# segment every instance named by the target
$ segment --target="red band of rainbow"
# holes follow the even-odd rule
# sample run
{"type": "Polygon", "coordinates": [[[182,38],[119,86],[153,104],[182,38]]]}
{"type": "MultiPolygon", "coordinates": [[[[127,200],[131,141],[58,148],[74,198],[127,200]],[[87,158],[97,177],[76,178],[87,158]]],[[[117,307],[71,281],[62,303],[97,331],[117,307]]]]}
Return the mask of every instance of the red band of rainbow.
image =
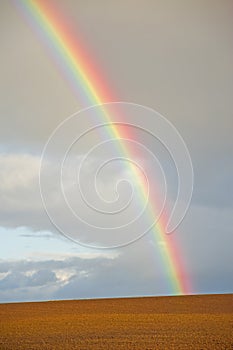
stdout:
{"type": "MultiPolygon", "coordinates": [[[[58,11],[57,2],[55,7],[54,1],[43,0],[22,0],[20,4],[23,11],[27,16],[32,24],[43,36],[51,50],[55,59],[62,68],[63,72],[71,85],[74,92],[79,99],[83,97],[85,102],[90,105],[102,104],[106,102],[113,102],[114,100],[109,91],[110,91],[103,82],[103,76],[95,66],[94,68],[94,63],[86,53],[86,49],[80,39],[71,30],[63,15],[58,11]]],[[[159,248],[165,271],[167,277],[171,286],[171,290],[168,294],[187,294],[191,292],[191,284],[188,278],[177,241],[176,235],[167,235],[165,232],[164,216],[162,216],[153,229],[153,236],[159,241],[163,243],[159,248]]],[[[111,134],[121,143],[120,148],[124,155],[129,157],[131,151],[123,146],[124,129],[114,124],[111,129],[111,134]]],[[[112,122],[103,110],[103,122],[112,122]]],[[[146,187],[142,185],[142,191],[141,196],[145,198],[147,191],[146,187]]],[[[153,215],[153,209],[156,203],[150,203],[150,211],[149,215],[153,215]]],[[[133,170],[137,178],[137,171],[134,166],[133,170]]]]}

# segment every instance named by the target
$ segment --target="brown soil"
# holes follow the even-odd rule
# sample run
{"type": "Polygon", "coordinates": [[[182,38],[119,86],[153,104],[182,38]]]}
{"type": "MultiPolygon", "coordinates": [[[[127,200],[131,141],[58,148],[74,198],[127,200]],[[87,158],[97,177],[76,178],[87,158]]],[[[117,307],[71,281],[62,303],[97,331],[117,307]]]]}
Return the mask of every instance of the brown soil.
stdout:
{"type": "Polygon", "coordinates": [[[159,349],[163,350],[168,349],[233,349],[233,293],[224,295],[206,295],[190,296],[117,299],[86,300],[76,301],[59,301],[28,303],[0,304],[0,349],[18,350],[23,349],[60,349],[64,350],[83,349],[136,349],[140,350],[159,349]]]}

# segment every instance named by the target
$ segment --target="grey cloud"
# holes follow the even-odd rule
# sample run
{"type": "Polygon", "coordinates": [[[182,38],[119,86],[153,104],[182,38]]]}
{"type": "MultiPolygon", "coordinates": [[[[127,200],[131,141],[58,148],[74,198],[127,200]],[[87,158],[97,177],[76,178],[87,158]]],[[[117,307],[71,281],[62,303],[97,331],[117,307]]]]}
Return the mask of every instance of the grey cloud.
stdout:
{"type": "Polygon", "coordinates": [[[49,270],[43,270],[43,269],[35,272],[31,275],[28,276],[21,272],[17,271],[13,271],[9,273],[6,277],[1,280],[0,281],[0,289],[4,291],[4,290],[8,290],[27,287],[28,288],[38,286],[43,286],[57,281],[57,279],[55,273],[49,270]]]}
{"type": "MultiPolygon", "coordinates": [[[[147,105],[157,109],[176,125],[192,148],[199,151],[210,144],[216,149],[226,142],[231,144],[232,112],[231,94],[233,78],[232,61],[232,27],[231,14],[232,4],[230,0],[189,2],[178,0],[175,5],[170,1],[136,1],[128,0],[124,4],[116,3],[111,5],[104,1],[96,4],[79,3],[78,10],[76,1],[60,2],[65,12],[73,19],[93,53],[92,57],[101,64],[111,87],[115,85],[119,93],[115,99],[126,100],[147,105]]],[[[32,149],[38,147],[39,151],[51,132],[62,120],[81,107],[67,87],[67,81],[62,80],[60,72],[55,70],[42,43],[31,29],[20,12],[10,3],[5,2],[1,14],[2,70],[1,75],[2,93],[1,115],[7,116],[4,121],[4,133],[2,128],[1,141],[7,144],[13,143],[18,148],[27,145],[32,149]],[[12,50],[7,49],[10,41],[12,50]],[[17,81],[22,82],[19,89],[17,81]]]]}
{"type": "Polygon", "coordinates": [[[0,262],[0,272],[9,273],[1,281],[0,298],[1,302],[20,300],[30,300],[76,298],[131,295],[152,294],[166,294],[168,287],[168,283],[165,275],[161,276],[157,270],[155,265],[151,266],[151,261],[148,256],[148,248],[147,244],[136,244],[131,247],[120,250],[118,254],[105,252],[99,253],[99,257],[95,257],[86,259],[75,257],[62,260],[32,261],[8,261],[0,262]],[[8,288],[12,293],[7,294],[8,288]],[[24,297],[22,297],[22,291],[24,291],[24,297]]]}
{"type": "MultiPolygon", "coordinates": [[[[100,252],[96,257],[90,250],[90,255],[87,259],[80,257],[65,258],[61,260],[29,261],[0,261],[0,273],[9,273],[1,279],[0,302],[30,300],[68,299],[148,295],[166,295],[172,293],[171,284],[171,276],[166,274],[166,266],[161,263],[161,257],[158,253],[158,247],[151,237],[119,250],[110,252],[100,252]]],[[[232,270],[230,250],[223,255],[222,248],[217,246],[214,242],[218,236],[214,234],[210,237],[205,237],[199,233],[194,241],[190,242],[189,249],[184,252],[190,255],[185,268],[188,273],[187,277],[193,282],[191,293],[196,293],[200,292],[205,293],[231,291],[233,287],[231,278],[232,270]],[[202,242],[207,239],[212,240],[212,247],[207,251],[202,242]],[[192,261],[198,258],[199,264],[192,261]]],[[[187,230],[185,230],[183,240],[190,241],[187,230]]]]}
{"type": "Polygon", "coordinates": [[[232,152],[233,148],[228,148],[230,149],[225,150],[224,154],[219,154],[219,152],[213,150],[212,156],[204,160],[201,160],[196,157],[192,159],[194,168],[195,178],[193,197],[193,204],[213,208],[233,208],[233,196],[231,195],[233,188],[232,180],[233,178],[233,173],[232,152]]]}
{"type": "MultiPolygon", "coordinates": [[[[161,0],[152,1],[130,0],[119,2],[99,1],[95,3],[81,1],[69,0],[59,2],[64,11],[77,25],[77,32],[83,35],[84,42],[89,46],[93,60],[102,67],[101,81],[109,81],[109,91],[113,91],[113,99],[135,102],[153,107],[174,123],[186,142],[193,160],[195,177],[194,195],[190,211],[179,229],[181,241],[197,291],[232,291],[232,185],[233,115],[232,93],[233,89],[232,0],[167,1],[161,0]]],[[[6,227],[26,226],[33,230],[48,230],[55,232],[41,205],[38,183],[38,173],[34,160],[39,158],[46,140],[57,125],[67,117],[89,103],[78,98],[79,91],[74,92],[61,72],[57,70],[47,50],[13,2],[3,1],[1,5],[0,18],[1,58],[0,73],[1,121],[0,136],[1,142],[0,151],[8,157],[18,155],[10,162],[16,165],[11,168],[1,163],[0,178],[1,202],[0,225],[6,227]],[[22,160],[22,154],[29,154],[27,163],[22,160]]],[[[26,262],[0,262],[0,272],[10,274],[2,280],[1,300],[24,300],[71,297],[99,296],[106,295],[162,292],[168,290],[164,279],[153,275],[151,263],[144,254],[126,251],[114,260],[109,259],[73,260],[26,262]],[[59,269],[69,271],[65,286],[60,279],[54,280],[53,272],[59,269]],[[31,267],[36,271],[35,280],[25,274],[31,267]],[[36,288],[32,283],[42,283],[36,288]],[[10,294],[6,287],[11,285],[10,294]]],[[[171,167],[164,165],[173,190],[176,185],[171,167]]]]}

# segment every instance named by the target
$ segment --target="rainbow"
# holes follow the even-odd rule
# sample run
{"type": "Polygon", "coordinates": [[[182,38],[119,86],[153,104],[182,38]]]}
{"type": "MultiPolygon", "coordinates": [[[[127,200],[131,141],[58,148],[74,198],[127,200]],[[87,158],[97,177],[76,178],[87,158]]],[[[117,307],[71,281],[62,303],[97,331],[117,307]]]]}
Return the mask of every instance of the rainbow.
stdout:
{"type": "MultiPolygon", "coordinates": [[[[21,9],[33,27],[46,42],[46,45],[50,50],[57,65],[61,68],[61,72],[68,81],[73,91],[78,98],[82,98],[85,105],[99,105],[108,102],[115,101],[109,92],[111,90],[104,84],[105,80],[102,73],[95,67],[93,61],[87,53],[87,50],[81,40],[72,30],[71,25],[67,23],[62,12],[58,10],[58,3],[56,2],[54,6],[52,1],[42,0],[22,0],[21,2],[17,2],[17,6],[21,9]]],[[[163,245],[160,249],[160,253],[165,269],[165,273],[169,282],[171,291],[169,294],[189,294],[191,291],[191,284],[189,280],[181,258],[180,250],[174,235],[167,235],[165,232],[165,221],[163,215],[153,228],[153,235],[158,241],[162,241],[163,245]]],[[[113,123],[108,130],[114,138],[119,139],[120,148],[123,155],[129,157],[130,151],[124,146],[123,141],[125,134],[123,128],[113,123]]],[[[141,197],[145,199],[147,195],[147,188],[145,183],[141,191],[141,197]]],[[[109,116],[103,111],[102,117],[103,121],[111,124],[109,116]]],[[[153,215],[155,203],[150,203],[149,208],[149,215],[153,215]]],[[[136,178],[139,176],[135,167],[131,165],[136,178]]]]}

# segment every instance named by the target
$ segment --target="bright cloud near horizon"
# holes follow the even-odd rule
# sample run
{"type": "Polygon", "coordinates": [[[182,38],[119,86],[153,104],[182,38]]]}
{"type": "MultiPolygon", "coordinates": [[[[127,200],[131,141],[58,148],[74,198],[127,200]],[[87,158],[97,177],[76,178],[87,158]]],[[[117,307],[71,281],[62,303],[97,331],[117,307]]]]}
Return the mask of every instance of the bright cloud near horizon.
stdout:
{"type": "MultiPolygon", "coordinates": [[[[74,29],[79,32],[91,55],[91,59],[104,73],[104,77],[119,101],[126,101],[150,107],[162,114],[175,126],[184,139],[191,155],[195,178],[193,195],[189,211],[175,233],[185,265],[185,269],[192,286],[190,293],[233,293],[233,258],[232,254],[233,238],[233,159],[233,115],[232,96],[233,86],[232,1],[202,0],[195,1],[173,0],[110,2],[104,0],[90,4],[84,1],[62,0],[60,5],[74,29]]],[[[171,282],[160,255],[166,245],[162,238],[156,239],[151,231],[132,244],[116,249],[96,249],[77,244],[64,236],[54,227],[44,209],[40,194],[39,179],[40,160],[44,145],[55,128],[68,117],[86,106],[74,93],[55,62],[49,49],[14,2],[3,0],[0,5],[0,36],[1,40],[0,89],[1,98],[0,109],[1,124],[0,138],[0,302],[40,300],[172,294],[171,282]]],[[[171,203],[174,199],[177,185],[174,165],[159,144],[154,144],[150,137],[137,131],[135,135],[160,158],[165,172],[171,203]]],[[[117,194],[111,189],[117,182],[116,173],[127,180],[131,172],[121,164],[117,167],[110,164],[99,185],[101,195],[111,202],[117,194]]],[[[54,206],[61,218],[66,215],[59,206],[53,184],[54,158],[48,165],[51,176],[48,180],[49,194],[54,200],[54,206]]],[[[92,191],[88,192],[89,178],[98,159],[97,155],[89,160],[83,181],[87,196],[92,202],[92,191]]],[[[151,164],[142,153],[137,160],[148,171],[150,180],[156,185],[160,184],[160,177],[156,178],[151,164]]],[[[89,145],[84,139],[77,149],[74,161],[78,166],[89,145]]],[[[121,184],[122,204],[127,200],[128,188],[121,184]]],[[[93,134],[89,139],[91,146],[100,141],[102,136],[93,134]]],[[[116,224],[113,218],[107,217],[104,225],[116,224]]],[[[71,200],[79,206],[79,202],[74,193],[71,200]]],[[[85,232],[81,227],[73,227],[84,236],[85,232]]],[[[56,7],[56,1],[49,1],[56,7]]],[[[130,208],[126,215],[131,215],[130,208]]]]}

